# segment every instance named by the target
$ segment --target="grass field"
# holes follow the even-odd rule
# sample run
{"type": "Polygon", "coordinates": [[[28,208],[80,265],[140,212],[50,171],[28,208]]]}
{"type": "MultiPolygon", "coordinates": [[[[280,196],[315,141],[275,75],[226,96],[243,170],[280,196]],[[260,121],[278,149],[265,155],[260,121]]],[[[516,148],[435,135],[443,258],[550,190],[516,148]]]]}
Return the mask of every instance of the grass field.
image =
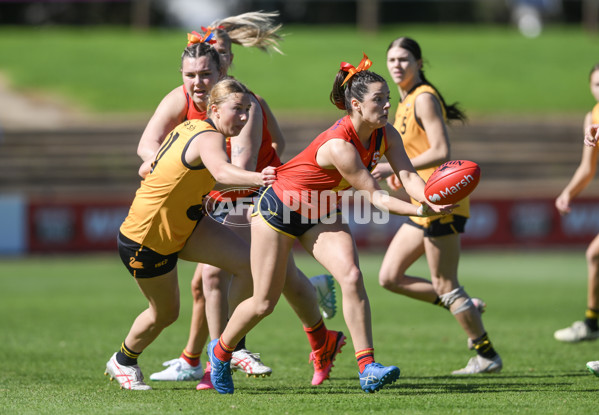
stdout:
{"type": "MultiPolygon", "coordinates": [[[[331,379],[318,388],[310,385],[312,369],[308,361],[309,348],[300,324],[285,301],[247,337],[250,349],[261,352],[264,362],[274,368],[272,378],[254,379],[235,374],[236,391],[233,396],[220,396],[214,391],[196,392],[194,382],[168,383],[150,382],[154,391],[137,393],[120,390],[103,375],[105,362],[121,343],[135,316],[146,306],[143,298],[116,255],[1,259],[0,288],[0,414],[126,414],[207,413],[272,414],[463,413],[596,414],[599,380],[584,370],[585,361],[599,359],[598,343],[562,344],[552,340],[553,331],[583,317],[586,289],[584,256],[582,250],[573,252],[464,252],[461,264],[461,280],[470,294],[482,297],[489,304],[483,321],[504,361],[504,370],[499,375],[452,377],[448,373],[463,366],[472,354],[466,347],[466,338],[451,315],[440,308],[391,294],[378,287],[376,275],[382,256],[362,253],[361,260],[373,313],[376,358],[384,364],[396,364],[403,370],[399,382],[373,395],[364,394],[359,388],[351,341],[338,357],[331,379]]],[[[178,356],[186,342],[191,301],[188,288],[193,268],[192,263],[181,263],[182,314],[179,320],[165,331],[143,354],[140,363],[146,377],[159,370],[163,361],[178,356]]],[[[300,254],[296,262],[309,276],[320,272],[320,267],[311,259],[300,254]]],[[[329,328],[346,330],[341,314],[326,322],[329,328]]],[[[425,262],[416,263],[412,273],[426,275],[425,262]]]]}
{"type": "MultiPolygon", "coordinates": [[[[551,26],[537,39],[524,38],[514,28],[499,26],[424,26],[397,25],[384,27],[377,35],[364,34],[349,26],[284,26],[285,39],[281,46],[286,55],[266,55],[257,50],[234,46],[235,60],[231,73],[267,99],[275,114],[316,113],[338,113],[328,99],[334,76],[342,60],[357,65],[364,51],[375,62],[371,69],[388,78],[384,52],[392,39],[405,35],[415,38],[422,45],[428,78],[439,87],[449,102],[459,101],[471,116],[504,114],[529,115],[582,114],[595,104],[588,87],[588,73],[598,57],[593,53],[599,46],[599,38],[584,32],[580,27],[551,26]]],[[[154,30],[143,32],[120,28],[34,28],[0,27],[0,73],[6,75],[13,86],[24,93],[60,95],[79,108],[102,112],[152,112],[165,94],[181,83],[180,57],[186,43],[186,32],[179,30],[154,30]]],[[[396,90],[392,87],[392,102],[398,100],[396,90]]]]}
{"type": "MultiPolygon", "coordinates": [[[[330,381],[319,387],[310,386],[312,367],[308,362],[309,347],[299,322],[285,301],[249,335],[248,344],[274,371],[272,378],[254,379],[235,374],[236,392],[232,397],[196,391],[194,382],[170,383],[149,382],[154,390],[143,394],[120,390],[103,375],[105,363],[124,338],[135,316],[145,307],[145,300],[115,254],[65,257],[0,258],[0,414],[168,414],[172,413],[249,414],[361,414],[375,413],[454,414],[459,413],[596,414],[599,380],[584,370],[585,361],[599,359],[599,342],[572,345],[555,342],[551,333],[583,317],[586,294],[586,270],[583,249],[571,252],[466,252],[461,260],[461,280],[470,294],[483,298],[489,304],[484,323],[505,364],[501,375],[453,377],[448,373],[464,366],[473,353],[466,349],[466,338],[451,315],[444,310],[386,292],[376,284],[381,254],[363,253],[361,260],[373,312],[376,357],[381,363],[399,365],[403,374],[397,383],[372,396],[360,391],[351,341],[338,358],[330,381]]],[[[489,27],[415,26],[387,27],[377,36],[362,34],[349,27],[285,27],[284,57],[236,47],[233,74],[267,99],[275,114],[339,112],[327,101],[333,77],[342,59],[357,64],[364,50],[375,62],[373,69],[387,77],[383,56],[390,40],[404,34],[420,41],[427,59],[427,74],[450,102],[459,100],[470,116],[504,114],[546,115],[583,114],[595,103],[588,91],[588,71],[595,62],[599,39],[572,27],[552,27],[537,39],[525,39],[511,28],[489,27]]],[[[181,81],[178,62],[186,39],[183,31],[155,30],[145,33],[113,28],[59,28],[29,29],[0,27],[0,70],[16,88],[24,92],[59,95],[92,112],[152,112],[161,98],[181,81]]],[[[140,363],[146,377],[162,368],[161,362],[179,356],[187,338],[191,305],[189,285],[194,265],[181,262],[180,280],[183,299],[181,317],[143,353],[140,363]]],[[[298,256],[297,263],[310,276],[322,271],[309,257],[298,256]]],[[[328,328],[348,331],[340,314],[327,322],[328,328]]],[[[426,276],[425,262],[416,263],[412,272],[426,276]]]]}

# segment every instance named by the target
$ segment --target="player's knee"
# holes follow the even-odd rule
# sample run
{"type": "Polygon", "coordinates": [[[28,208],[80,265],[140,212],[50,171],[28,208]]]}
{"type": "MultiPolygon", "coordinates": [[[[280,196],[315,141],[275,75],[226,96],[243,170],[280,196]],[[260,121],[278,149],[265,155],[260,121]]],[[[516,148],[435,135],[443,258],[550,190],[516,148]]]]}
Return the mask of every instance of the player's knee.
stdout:
{"type": "Polygon", "coordinates": [[[404,280],[405,274],[399,274],[388,272],[382,270],[379,274],[379,285],[384,288],[393,292],[397,292],[401,293],[405,292],[404,287],[404,280]]]}
{"type": "Polygon", "coordinates": [[[461,286],[448,292],[439,295],[439,297],[444,306],[450,310],[455,315],[463,312],[469,309],[475,307],[472,301],[462,286],[461,286]]]}
{"type": "Polygon", "coordinates": [[[191,284],[191,291],[194,303],[200,301],[204,301],[204,293],[202,281],[200,280],[196,282],[194,278],[191,284]]]}
{"type": "Polygon", "coordinates": [[[177,320],[179,316],[180,308],[178,304],[170,307],[166,307],[161,309],[156,313],[155,320],[155,325],[162,329],[169,326],[177,320]]]}
{"type": "Polygon", "coordinates": [[[392,277],[393,276],[380,274],[379,277],[379,285],[385,289],[390,290],[388,291],[396,292],[401,291],[401,285],[392,277]]]}
{"type": "Polygon", "coordinates": [[[586,250],[585,254],[587,262],[587,263],[596,265],[599,264],[599,251],[592,246],[591,246],[586,250]]]}
{"type": "Polygon", "coordinates": [[[431,277],[431,283],[434,291],[440,296],[444,294],[453,291],[457,287],[459,287],[459,282],[458,284],[457,278],[452,278],[445,276],[437,276],[439,275],[431,277]]]}
{"type": "Polygon", "coordinates": [[[393,277],[390,273],[383,269],[380,270],[378,278],[380,286],[386,289],[390,289],[393,284],[393,277]]]}
{"type": "Polygon", "coordinates": [[[344,288],[348,290],[352,290],[356,287],[363,286],[363,278],[362,274],[360,270],[357,266],[353,266],[347,271],[339,281],[340,285],[344,288]]]}
{"type": "Polygon", "coordinates": [[[194,307],[205,307],[206,302],[206,298],[203,292],[204,291],[201,291],[197,292],[192,290],[192,294],[193,302],[194,307]]]}
{"type": "Polygon", "coordinates": [[[269,315],[274,311],[277,301],[267,299],[263,299],[265,300],[255,301],[254,305],[254,309],[255,313],[258,317],[263,318],[269,315]]]}

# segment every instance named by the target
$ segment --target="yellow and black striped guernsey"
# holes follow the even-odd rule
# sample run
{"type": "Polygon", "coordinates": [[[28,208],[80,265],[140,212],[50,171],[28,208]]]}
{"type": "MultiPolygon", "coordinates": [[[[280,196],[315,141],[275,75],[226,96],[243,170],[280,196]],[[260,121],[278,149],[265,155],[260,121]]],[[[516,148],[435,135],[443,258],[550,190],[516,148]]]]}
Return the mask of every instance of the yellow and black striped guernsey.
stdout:
{"type": "Polygon", "coordinates": [[[202,201],[204,196],[215,187],[215,180],[202,163],[196,167],[189,166],[185,161],[185,152],[193,140],[202,139],[202,133],[216,130],[209,122],[198,120],[188,120],[176,127],[165,139],[152,165],[152,170],[141,183],[128,214],[119,231],[126,237],[163,255],[167,255],[180,251],[193,231],[202,214],[202,201]]]}

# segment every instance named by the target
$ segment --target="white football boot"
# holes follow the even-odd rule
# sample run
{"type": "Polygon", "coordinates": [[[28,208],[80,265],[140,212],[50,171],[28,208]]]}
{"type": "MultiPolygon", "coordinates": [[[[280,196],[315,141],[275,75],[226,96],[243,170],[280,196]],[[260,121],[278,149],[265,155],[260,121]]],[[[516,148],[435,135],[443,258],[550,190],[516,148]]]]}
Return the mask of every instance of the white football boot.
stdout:
{"type": "Polygon", "coordinates": [[[309,280],[316,289],[318,302],[324,318],[329,319],[335,316],[336,312],[336,291],[333,276],[326,274],[322,274],[310,278],[309,280]]]}
{"type": "Polygon", "coordinates": [[[488,359],[483,357],[479,355],[475,355],[477,356],[471,358],[466,366],[466,367],[452,372],[453,375],[465,375],[487,373],[497,373],[501,371],[502,367],[502,358],[498,355],[492,359],[488,359]]]}
{"type": "Polygon", "coordinates": [[[180,357],[179,358],[170,360],[163,363],[163,366],[168,367],[162,371],[151,374],[150,379],[154,381],[194,381],[202,379],[204,372],[201,363],[197,366],[192,366],[186,361],[180,357]]]}
{"type": "Polygon", "coordinates": [[[599,377],[599,361],[588,361],[586,365],[587,369],[596,376],[599,377]]]}
{"type": "Polygon", "coordinates": [[[136,390],[151,390],[152,388],[143,382],[144,377],[138,365],[129,366],[121,365],[117,362],[116,357],[117,353],[115,353],[106,364],[106,370],[104,374],[110,377],[110,380],[117,379],[121,389],[136,390]]]}
{"type": "Polygon", "coordinates": [[[241,349],[232,353],[232,359],[230,365],[232,371],[243,371],[247,376],[262,377],[270,376],[272,373],[272,369],[261,362],[259,353],[253,353],[246,349],[241,349]]]}
{"type": "Polygon", "coordinates": [[[595,331],[590,330],[588,326],[582,321],[576,321],[569,327],[563,329],[557,330],[554,334],[554,338],[559,341],[566,342],[577,342],[587,340],[595,340],[599,338],[599,330],[595,331]]]}

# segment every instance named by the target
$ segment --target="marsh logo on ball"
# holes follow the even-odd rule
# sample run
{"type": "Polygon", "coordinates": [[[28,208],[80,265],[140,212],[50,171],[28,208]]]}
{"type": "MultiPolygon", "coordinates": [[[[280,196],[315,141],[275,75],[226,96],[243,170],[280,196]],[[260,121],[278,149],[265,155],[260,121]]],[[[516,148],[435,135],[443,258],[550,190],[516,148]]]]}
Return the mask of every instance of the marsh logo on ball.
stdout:
{"type": "Polygon", "coordinates": [[[465,160],[453,160],[445,163],[437,168],[430,177],[425,186],[425,195],[430,202],[436,204],[453,204],[458,202],[466,197],[475,189],[479,182],[480,178],[480,168],[476,163],[465,160]]]}
{"type": "Polygon", "coordinates": [[[429,201],[433,202],[431,203],[436,203],[440,201],[441,201],[441,196],[437,195],[439,194],[434,194],[429,196],[428,197],[429,201]]]}

